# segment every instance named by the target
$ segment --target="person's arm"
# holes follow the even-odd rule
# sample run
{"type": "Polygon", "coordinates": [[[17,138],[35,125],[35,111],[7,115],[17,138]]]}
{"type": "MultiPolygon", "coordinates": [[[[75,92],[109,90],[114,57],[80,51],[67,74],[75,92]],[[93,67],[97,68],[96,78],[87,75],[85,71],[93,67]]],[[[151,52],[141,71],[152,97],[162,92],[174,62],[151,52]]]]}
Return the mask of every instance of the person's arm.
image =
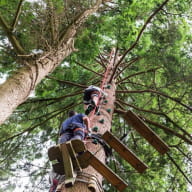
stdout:
{"type": "Polygon", "coordinates": [[[90,120],[88,116],[84,116],[83,119],[84,122],[87,128],[87,131],[90,132],[91,132],[90,124],[90,120]]]}

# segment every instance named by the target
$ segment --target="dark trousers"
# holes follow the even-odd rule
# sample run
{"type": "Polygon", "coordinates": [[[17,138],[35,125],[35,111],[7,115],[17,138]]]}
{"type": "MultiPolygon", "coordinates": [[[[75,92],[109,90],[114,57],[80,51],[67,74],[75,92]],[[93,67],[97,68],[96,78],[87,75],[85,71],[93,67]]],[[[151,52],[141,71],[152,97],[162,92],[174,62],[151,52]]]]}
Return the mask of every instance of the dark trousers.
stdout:
{"type": "Polygon", "coordinates": [[[67,142],[67,141],[76,139],[83,140],[85,136],[85,134],[83,130],[83,129],[81,130],[76,130],[78,131],[74,130],[66,130],[60,137],[58,142],[59,144],[67,142]]]}

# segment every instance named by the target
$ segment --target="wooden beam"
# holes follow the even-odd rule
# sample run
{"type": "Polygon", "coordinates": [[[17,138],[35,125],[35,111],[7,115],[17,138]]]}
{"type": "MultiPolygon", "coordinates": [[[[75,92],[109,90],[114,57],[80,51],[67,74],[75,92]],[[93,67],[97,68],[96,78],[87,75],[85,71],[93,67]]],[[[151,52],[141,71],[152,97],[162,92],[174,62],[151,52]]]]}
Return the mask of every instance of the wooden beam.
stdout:
{"type": "Polygon", "coordinates": [[[76,153],[80,153],[85,151],[86,149],[84,144],[83,141],[76,139],[75,140],[71,140],[71,143],[73,148],[76,153]]]}
{"type": "Polygon", "coordinates": [[[135,113],[129,110],[125,113],[124,117],[128,124],[130,125],[140,134],[161,154],[164,154],[168,152],[169,148],[167,144],[152,130],[146,125],[142,119],[138,117],[135,113]]]}
{"type": "Polygon", "coordinates": [[[85,168],[86,166],[90,165],[95,169],[102,175],[115,187],[120,191],[123,191],[128,185],[117,175],[108,167],[104,164],[91,153],[88,151],[86,151],[80,156],[78,158],[81,165],[81,166],[85,168]]]}
{"type": "Polygon", "coordinates": [[[67,141],[69,142],[66,142],[67,148],[69,153],[72,160],[73,165],[75,169],[75,170],[82,171],[82,170],[79,163],[75,152],[72,146],[71,141],[67,141]]]}
{"type": "MultiPolygon", "coordinates": [[[[48,149],[48,156],[50,161],[52,161],[52,165],[55,172],[61,175],[65,174],[65,169],[63,164],[63,160],[62,153],[60,147],[60,145],[56,145],[51,147],[48,149]]],[[[79,165],[78,160],[76,156],[76,152],[77,154],[81,153],[86,150],[85,147],[84,143],[80,140],[72,140],[68,143],[67,141],[67,148],[71,157],[72,162],[73,164],[73,168],[76,170],[81,170],[80,163],[79,165]]]]}
{"type": "Polygon", "coordinates": [[[58,161],[62,161],[62,155],[60,150],[59,145],[55,145],[57,146],[53,146],[48,149],[48,156],[50,161],[56,160],[57,158],[58,161]]]}
{"type": "Polygon", "coordinates": [[[65,173],[65,185],[66,187],[70,187],[73,186],[77,175],[74,171],[73,166],[72,160],[70,156],[69,151],[68,151],[66,143],[62,143],[61,145],[60,143],[60,149],[62,153],[63,162],[65,173]]]}
{"type": "Polygon", "coordinates": [[[135,154],[122,143],[119,139],[114,136],[108,131],[106,131],[103,135],[102,137],[116,152],[132,166],[140,173],[142,173],[148,168],[146,164],[141,161],[135,154]]]}

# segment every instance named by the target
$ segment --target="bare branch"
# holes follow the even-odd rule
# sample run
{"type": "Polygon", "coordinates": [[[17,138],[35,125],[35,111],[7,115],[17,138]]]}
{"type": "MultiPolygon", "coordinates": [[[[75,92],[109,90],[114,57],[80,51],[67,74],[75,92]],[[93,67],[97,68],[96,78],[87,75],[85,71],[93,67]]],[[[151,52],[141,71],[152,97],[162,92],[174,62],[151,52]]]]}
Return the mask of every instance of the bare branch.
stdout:
{"type": "Polygon", "coordinates": [[[91,72],[102,77],[103,77],[103,74],[98,73],[95,71],[94,71],[91,69],[76,61],[75,61],[78,65],[91,72]]]}
{"type": "Polygon", "coordinates": [[[8,38],[15,50],[18,54],[25,54],[25,52],[23,48],[20,44],[19,42],[13,34],[11,29],[10,27],[6,22],[1,15],[0,13],[0,27],[1,25],[3,29],[8,38]]]}
{"type": "Polygon", "coordinates": [[[21,12],[22,4],[24,0],[20,0],[16,13],[14,20],[11,27],[12,32],[16,31],[15,30],[15,28],[18,22],[19,17],[21,12]]]}
{"type": "Polygon", "coordinates": [[[176,136],[184,141],[189,144],[192,145],[192,140],[187,139],[185,136],[178,133],[171,129],[156,122],[150,120],[145,117],[139,115],[140,118],[143,118],[141,119],[148,123],[155,126],[160,128],[165,132],[176,136]]]}
{"type": "Polygon", "coordinates": [[[147,110],[134,106],[136,105],[129,104],[121,100],[118,99],[116,100],[124,106],[128,106],[135,109],[139,111],[141,111],[154,114],[159,115],[165,115],[163,113],[158,111],[147,110]]]}
{"type": "Polygon", "coordinates": [[[192,111],[192,107],[188,106],[187,105],[183,103],[179,100],[176,98],[174,98],[161,92],[155,90],[149,89],[145,90],[137,90],[133,91],[125,90],[118,90],[115,92],[120,93],[153,93],[164,97],[172,100],[186,108],[191,111],[192,111]]]}
{"type": "Polygon", "coordinates": [[[37,127],[42,125],[48,121],[49,120],[57,116],[65,110],[69,110],[67,109],[74,107],[73,103],[70,103],[70,104],[63,108],[62,108],[50,113],[50,114],[55,113],[46,119],[47,120],[42,121],[39,123],[26,129],[21,132],[14,135],[6,139],[5,139],[2,141],[0,143],[1,144],[8,141],[13,139],[19,136],[20,136],[25,133],[28,132],[28,133],[32,131],[37,127]]]}
{"type": "Polygon", "coordinates": [[[113,70],[111,76],[109,80],[109,83],[111,83],[118,68],[117,66],[116,68],[116,64],[117,65],[120,58],[119,56],[118,58],[118,48],[115,48],[115,55],[113,61],[113,67],[115,65],[114,69],[113,70]]]}
{"type": "Polygon", "coordinates": [[[138,57],[136,58],[135,58],[130,61],[126,64],[124,68],[117,73],[114,78],[115,79],[120,76],[121,73],[126,69],[132,65],[132,64],[141,59],[142,58],[138,57]]]}
{"type": "Polygon", "coordinates": [[[138,75],[145,74],[145,73],[154,72],[160,68],[158,67],[156,68],[150,69],[146,71],[142,71],[137,73],[135,73],[124,78],[117,82],[117,84],[119,84],[128,79],[132,77],[134,77],[138,75]]]}
{"type": "MultiPolygon", "coordinates": [[[[104,56],[102,56],[104,55],[100,53],[98,57],[101,61],[101,64],[103,64],[103,66],[106,70],[107,66],[107,64],[105,64],[109,62],[108,61],[106,57],[104,56]]],[[[107,56],[108,56],[108,55],[107,54],[107,56]]]]}
{"type": "Polygon", "coordinates": [[[138,43],[143,33],[147,26],[159,11],[161,11],[163,6],[167,5],[165,4],[170,0],[165,0],[155,11],[151,14],[144,24],[139,33],[137,37],[135,42],[130,46],[130,48],[125,51],[123,55],[120,59],[115,67],[115,72],[116,70],[122,62],[126,55],[134,48],[135,48],[135,47],[138,43]]]}
{"type": "Polygon", "coordinates": [[[99,63],[106,70],[107,67],[106,67],[105,63],[103,62],[103,58],[105,59],[101,54],[99,54],[98,59],[95,59],[96,62],[99,63]],[[99,59],[99,60],[98,60],[99,59]]]}
{"type": "Polygon", "coordinates": [[[45,78],[51,79],[63,84],[66,84],[74,86],[81,88],[87,88],[87,85],[84,85],[73,82],[72,81],[68,81],[60,80],[50,76],[48,76],[45,78]]]}
{"type": "Polygon", "coordinates": [[[125,110],[125,107],[123,106],[128,106],[135,109],[139,111],[145,112],[157,115],[163,116],[167,119],[166,120],[170,122],[181,131],[183,132],[183,134],[188,136],[188,139],[189,137],[191,141],[192,137],[185,129],[184,129],[178,125],[167,116],[167,114],[160,112],[150,110],[146,110],[141,108],[139,108],[134,105],[129,104],[123,101],[118,99],[117,101],[116,99],[116,103],[121,109],[125,110]]]}
{"type": "Polygon", "coordinates": [[[167,153],[167,155],[171,161],[177,168],[179,171],[190,184],[192,185],[192,181],[188,178],[184,172],[179,166],[173,158],[167,153]]]}
{"type": "Polygon", "coordinates": [[[55,100],[59,101],[65,98],[76,96],[79,94],[82,94],[84,92],[81,90],[79,91],[77,91],[73,93],[61,96],[62,97],[52,98],[37,98],[39,99],[34,98],[26,101],[27,102],[20,104],[22,105],[28,103],[36,102],[49,101],[53,101],[51,100],[55,101],[55,100]]]}

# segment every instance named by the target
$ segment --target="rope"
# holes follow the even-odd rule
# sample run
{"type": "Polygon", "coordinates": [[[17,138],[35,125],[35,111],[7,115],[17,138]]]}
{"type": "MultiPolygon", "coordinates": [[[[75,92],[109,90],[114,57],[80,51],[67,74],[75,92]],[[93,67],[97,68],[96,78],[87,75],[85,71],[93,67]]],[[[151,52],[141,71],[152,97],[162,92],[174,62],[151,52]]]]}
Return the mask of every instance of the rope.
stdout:
{"type": "Polygon", "coordinates": [[[102,187],[98,179],[95,175],[84,172],[78,172],[77,175],[76,181],[83,182],[87,184],[90,184],[90,179],[91,177],[95,179],[97,186],[100,192],[104,192],[102,187]],[[78,178],[81,177],[83,178],[78,178]],[[88,180],[85,180],[86,179],[88,180]]]}

